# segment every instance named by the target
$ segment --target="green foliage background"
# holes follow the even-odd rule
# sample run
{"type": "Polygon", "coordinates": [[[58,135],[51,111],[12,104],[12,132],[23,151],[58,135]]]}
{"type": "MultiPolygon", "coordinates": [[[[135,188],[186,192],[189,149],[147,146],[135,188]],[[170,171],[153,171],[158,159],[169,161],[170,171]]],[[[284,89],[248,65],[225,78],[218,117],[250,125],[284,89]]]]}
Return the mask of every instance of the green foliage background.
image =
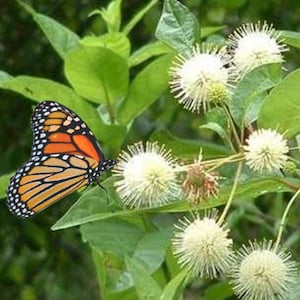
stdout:
{"type": "MultiPolygon", "coordinates": [[[[0,218],[1,222],[0,233],[1,256],[0,261],[0,281],[1,299],[20,299],[24,300],[47,299],[99,299],[96,274],[88,248],[81,240],[77,227],[60,231],[51,231],[50,228],[79,196],[75,194],[31,220],[25,221],[16,219],[8,211],[3,200],[1,201],[0,218]]],[[[53,49],[28,12],[15,1],[0,2],[1,19],[0,24],[0,69],[14,76],[25,75],[47,78],[62,83],[66,83],[61,59],[53,49]]],[[[274,24],[276,29],[299,31],[300,21],[300,8],[297,1],[251,1],[241,0],[219,1],[215,0],[207,1],[190,0],[184,2],[192,11],[204,27],[213,26],[224,26],[223,31],[226,35],[235,27],[248,21],[264,20],[274,24]]],[[[29,157],[31,149],[32,133],[29,124],[34,103],[19,94],[0,89],[0,176],[13,172],[29,157]]],[[[203,121],[201,118],[193,118],[190,113],[182,110],[177,103],[162,98],[159,103],[152,106],[135,120],[133,127],[124,144],[131,143],[140,139],[145,140],[158,129],[165,129],[183,139],[196,138],[209,148],[212,141],[216,141],[217,137],[205,131],[196,130],[203,121]]],[[[88,33],[101,34],[105,33],[105,25],[99,16],[88,17],[88,13],[102,6],[107,6],[108,1],[69,1],[39,1],[26,2],[37,11],[55,19],[82,37],[88,33]]],[[[273,233],[269,223],[280,216],[283,204],[281,196],[270,204],[269,200],[270,194],[266,197],[261,197],[259,204],[245,202],[236,209],[230,219],[231,225],[242,229],[234,231],[236,240],[242,240],[244,236],[263,236],[273,233]],[[253,224],[260,224],[261,232],[251,228],[253,224]],[[270,213],[269,220],[265,216],[266,211],[270,213]]],[[[130,34],[133,51],[147,43],[155,40],[154,36],[155,28],[162,10],[162,5],[160,1],[138,24],[130,34]]],[[[150,1],[124,0],[122,6],[124,24],[141,8],[150,1]]],[[[299,56],[293,49],[288,55],[287,69],[292,70],[299,64],[299,56]]],[[[295,253],[300,250],[294,242],[299,239],[297,229],[289,241],[295,253]]],[[[187,299],[201,299],[197,293],[197,283],[187,295],[187,299]]],[[[112,150],[113,142],[109,147],[104,146],[105,153],[112,157],[117,154],[112,150]]],[[[129,269],[139,268],[129,259],[125,262],[129,269]]],[[[210,154],[225,150],[212,146],[210,154]]],[[[211,35],[209,39],[221,42],[219,35],[211,35]]],[[[99,132],[96,136],[109,135],[113,137],[113,133],[99,132]]],[[[89,227],[85,227],[85,235],[89,234],[89,227]]],[[[194,145],[192,152],[196,152],[198,145],[194,145]]],[[[4,191],[6,187],[0,186],[0,193],[4,191]]],[[[143,65],[133,71],[138,72],[143,65]]],[[[265,182],[266,186],[270,186],[270,182],[265,182]]],[[[158,132],[156,138],[161,138],[158,132]]],[[[191,153],[185,153],[188,158],[191,153]]],[[[165,232],[167,238],[170,232],[165,232]]],[[[66,74],[69,79],[73,76],[66,74]]]]}

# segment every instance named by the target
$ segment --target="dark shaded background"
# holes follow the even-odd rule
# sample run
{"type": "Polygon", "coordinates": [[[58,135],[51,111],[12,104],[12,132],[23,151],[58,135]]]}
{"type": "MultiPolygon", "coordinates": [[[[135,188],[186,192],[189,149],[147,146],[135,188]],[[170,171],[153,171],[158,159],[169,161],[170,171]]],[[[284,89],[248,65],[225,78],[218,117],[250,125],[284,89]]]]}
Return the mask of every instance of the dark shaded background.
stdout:
{"type": "MultiPolygon", "coordinates": [[[[26,300],[41,299],[98,299],[98,291],[96,276],[87,246],[82,243],[77,229],[55,232],[51,232],[50,227],[66,210],[77,196],[75,194],[31,220],[25,221],[14,218],[7,210],[4,201],[0,201],[0,299],[22,299],[26,300]]],[[[47,78],[65,83],[61,60],[51,47],[41,31],[32,20],[31,16],[14,1],[0,1],[1,18],[0,25],[0,69],[14,76],[23,74],[47,78]]],[[[234,28],[242,23],[263,20],[274,24],[275,28],[298,31],[300,24],[300,10],[299,1],[266,1],[256,0],[252,1],[240,0],[221,1],[213,0],[208,1],[190,0],[184,2],[199,19],[202,26],[227,25],[223,34],[228,34],[234,28]]],[[[31,150],[32,132],[29,124],[34,103],[15,93],[0,90],[0,175],[12,172],[29,157],[31,150]]],[[[98,16],[88,18],[87,15],[93,10],[107,5],[108,1],[84,0],[78,1],[64,0],[38,0],[29,2],[36,10],[57,20],[81,36],[91,33],[100,34],[105,32],[104,24],[98,16]]],[[[155,26],[160,15],[162,3],[159,3],[132,32],[130,36],[134,49],[154,39],[155,26]]],[[[149,1],[123,0],[123,18],[124,24],[140,8],[149,1]]],[[[289,63],[287,67],[291,69],[300,63],[296,51],[291,51],[288,55],[289,63]]],[[[141,118],[148,118],[147,113],[141,118]]],[[[193,293],[188,297],[193,300],[193,293]]]]}

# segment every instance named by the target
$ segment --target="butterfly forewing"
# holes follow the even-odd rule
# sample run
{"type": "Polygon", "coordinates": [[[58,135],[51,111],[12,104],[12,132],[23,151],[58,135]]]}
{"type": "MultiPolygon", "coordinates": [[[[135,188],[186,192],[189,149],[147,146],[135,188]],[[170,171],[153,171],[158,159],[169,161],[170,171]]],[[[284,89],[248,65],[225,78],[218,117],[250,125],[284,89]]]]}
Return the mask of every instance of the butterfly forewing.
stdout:
{"type": "Polygon", "coordinates": [[[62,105],[52,101],[44,101],[37,106],[32,118],[32,127],[34,134],[34,139],[32,151],[32,157],[49,154],[64,153],[87,156],[93,158],[100,163],[100,162],[104,160],[101,149],[93,134],[86,124],[72,111],[62,105]]]}

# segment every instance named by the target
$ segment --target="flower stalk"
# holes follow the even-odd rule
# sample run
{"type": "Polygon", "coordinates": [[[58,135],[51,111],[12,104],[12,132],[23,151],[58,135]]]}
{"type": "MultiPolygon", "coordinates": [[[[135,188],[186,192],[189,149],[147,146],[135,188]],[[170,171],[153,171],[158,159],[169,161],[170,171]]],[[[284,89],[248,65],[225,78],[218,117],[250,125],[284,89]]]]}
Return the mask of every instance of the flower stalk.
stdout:
{"type": "Polygon", "coordinates": [[[274,248],[277,249],[281,241],[281,240],[283,233],[284,228],[286,223],[287,216],[289,212],[289,211],[296,199],[299,195],[300,193],[300,189],[297,190],[297,191],[289,201],[287,207],[286,207],[281,219],[278,232],[277,237],[274,248]]]}

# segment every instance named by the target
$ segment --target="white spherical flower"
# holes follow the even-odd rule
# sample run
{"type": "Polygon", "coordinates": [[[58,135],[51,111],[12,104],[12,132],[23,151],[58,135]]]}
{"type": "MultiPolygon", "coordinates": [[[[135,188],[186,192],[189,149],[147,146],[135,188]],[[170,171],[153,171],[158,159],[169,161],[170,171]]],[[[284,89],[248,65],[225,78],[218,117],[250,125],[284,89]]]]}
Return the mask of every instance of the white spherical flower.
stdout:
{"type": "Polygon", "coordinates": [[[288,158],[287,154],[289,150],[288,146],[287,141],[283,136],[276,131],[271,129],[259,129],[251,134],[246,141],[247,145],[244,146],[246,163],[251,169],[257,171],[261,172],[264,170],[273,171],[278,170],[283,167],[288,158]]]}
{"type": "Polygon", "coordinates": [[[171,153],[164,148],[164,146],[160,147],[157,143],[153,143],[147,142],[145,146],[140,142],[128,147],[128,152],[124,151],[120,154],[118,163],[113,171],[114,175],[118,179],[115,183],[116,188],[123,202],[130,207],[155,207],[165,204],[170,201],[179,196],[180,192],[180,187],[178,183],[176,167],[177,167],[176,160],[172,158],[171,153]]]}
{"type": "Polygon", "coordinates": [[[178,102],[184,105],[184,108],[194,112],[199,112],[202,107],[205,112],[209,107],[211,103],[218,103],[226,101],[230,96],[230,82],[232,79],[232,68],[228,68],[230,60],[224,49],[218,50],[215,46],[204,44],[203,45],[194,47],[192,53],[187,57],[182,55],[178,55],[170,69],[170,84],[171,90],[178,102]]]}
{"type": "Polygon", "coordinates": [[[228,38],[228,47],[232,50],[233,58],[233,62],[241,76],[242,76],[259,66],[266,64],[283,62],[282,52],[289,50],[282,42],[280,39],[280,34],[276,32],[272,25],[268,25],[265,21],[263,24],[259,22],[255,24],[245,24],[237,28],[228,38]]]}
{"type": "Polygon", "coordinates": [[[278,250],[271,241],[265,242],[261,244],[250,242],[250,247],[243,246],[236,256],[236,260],[231,269],[229,275],[232,278],[231,283],[236,294],[240,298],[244,300],[270,300],[289,299],[289,294],[294,287],[297,277],[297,264],[290,259],[290,254],[283,251],[278,250]]]}
{"type": "Polygon", "coordinates": [[[215,278],[226,271],[229,267],[231,263],[233,255],[232,248],[232,239],[228,238],[228,230],[225,225],[222,226],[217,223],[215,214],[214,213],[203,218],[201,218],[197,215],[192,221],[185,217],[179,221],[179,224],[175,226],[177,230],[172,241],[174,255],[178,258],[178,262],[181,266],[189,269],[194,277],[198,275],[204,277],[215,278]]]}

